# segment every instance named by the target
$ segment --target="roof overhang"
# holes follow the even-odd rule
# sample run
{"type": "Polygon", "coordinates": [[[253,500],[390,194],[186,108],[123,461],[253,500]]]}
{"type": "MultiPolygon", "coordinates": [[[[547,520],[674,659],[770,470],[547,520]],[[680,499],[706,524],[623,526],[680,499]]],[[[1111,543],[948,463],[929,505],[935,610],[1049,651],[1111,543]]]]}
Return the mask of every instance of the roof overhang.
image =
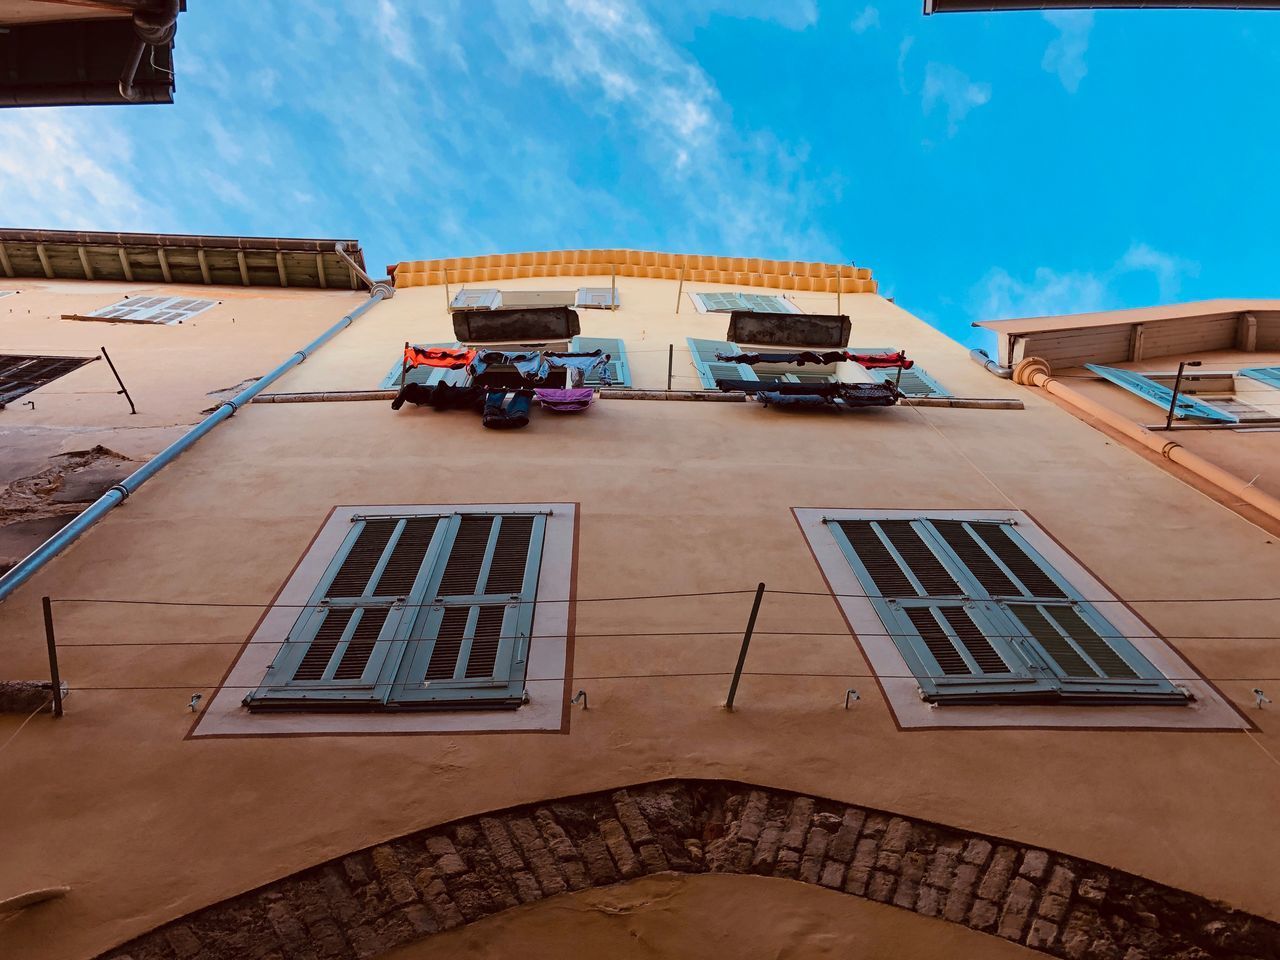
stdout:
{"type": "Polygon", "coordinates": [[[279,287],[358,289],[362,281],[337,252],[338,243],[363,271],[365,259],[357,241],[350,240],[139,234],[9,229],[0,229],[0,278],[25,278],[279,287]]]}
{"type": "Polygon", "coordinates": [[[183,0],[0,0],[0,107],[172,103],[175,86],[173,49],[177,15],[186,9],[183,0]]]}
{"type": "Polygon", "coordinates": [[[847,315],[827,315],[733,311],[730,316],[726,340],[740,344],[815,348],[842,347],[849,345],[851,331],[851,321],[847,315]]]}
{"type": "Polygon", "coordinates": [[[1159,357],[1188,356],[1216,350],[1280,350],[1280,300],[1221,299],[1181,304],[1084,314],[975,322],[974,326],[992,330],[999,337],[999,362],[1007,367],[1030,357],[1040,357],[1059,370],[1091,363],[1135,362],[1159,357]]]}
{"type": "Polygon", "coordinates": [[[1280,10],[1280,0],[1156,0],[1065,0],[924,0],[924,14],[963,12],[993,12],[1082,9],[1171,9],[1178,8],[1242,10],[1280,10]]]}

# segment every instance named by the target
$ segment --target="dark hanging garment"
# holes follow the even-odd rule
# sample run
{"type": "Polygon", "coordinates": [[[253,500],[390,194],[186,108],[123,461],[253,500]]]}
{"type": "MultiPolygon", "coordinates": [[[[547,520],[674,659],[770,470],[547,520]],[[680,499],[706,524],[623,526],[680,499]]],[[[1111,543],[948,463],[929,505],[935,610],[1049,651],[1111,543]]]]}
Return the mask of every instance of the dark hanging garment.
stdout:
{"type": "Polygon", "coordinates": [[[892,384],[866,384],[860,383],[854,384],[842,383],[837,385],[837,389],[834,395],[839,404],[848,408],[879,406],[891,406],[897,404],[898,394],[892,384]]]}
{"type": "Polygon", "coordinates": [[[392,409],[399,410],[406,402],[421,406],[430,406],[435,410],[468,409],[480,412],[484,402],[485,393],[483,389],[471,386],[457,386],[446,384],[431,386],[414,383],[406,383],[392,402],[392,409]]]}
{"type": "Polygon", "coordinates": [[[844,351],[828,351],[824,352],[805,351],[789,353],[757,353],[717,354],[716,359],[720,361],[752,365],[759,363],[794,364],[801,367],[807,363],[823,365],[832,364],[846,360],[850,356],[844,351]]]}
{"type": "Polygon", "coordinates": [[[488,393],[485,400],[482,421],[484,427],[492,429],[518,429],[528,426],[532,397],[529,392],[521,391],[510,394],[506,391],[493,391],[488,393]]]}
{"type": "Polygon", "coordinates": [[[548,368],[540,352],[510,353],[499,351],[483,350],[478,352],[468,368],[475,384],[492,388],[511,388],[540,385],[546,381],[548,368]],[[506,370],[492,369],[496,367],[515,368],[506,370]]]}
{"type": "MultiPolygon", "coordinates": [[[[784,395],[807,395],[834,396],[838,388],[844,385],[837,383],[794,383],[780,382],[768,384],[768,391],[784,395]]],[[[742,392],[753,394],[761,392],[763,383],[759,380],[748,380],[716,378],[716,385],[722,392],[742,392]]]]}
{"type": "Polygon", "coordinates": [[[785,394],[770,390],[756,393],[756,399],[766,406],[775,406],[788,409],[815,409],[838,410],[838,405],[833,397],[814,394],[785,394]]]}

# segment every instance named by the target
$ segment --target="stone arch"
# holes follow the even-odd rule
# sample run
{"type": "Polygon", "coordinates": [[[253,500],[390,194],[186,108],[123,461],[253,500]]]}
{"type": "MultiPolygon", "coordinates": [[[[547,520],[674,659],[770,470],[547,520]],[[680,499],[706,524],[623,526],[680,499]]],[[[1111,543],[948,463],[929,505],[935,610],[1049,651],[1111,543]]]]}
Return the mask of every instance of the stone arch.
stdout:
{"type": "Polygon", "coordinates": [[[685,778],[515,807],[420,831],[332,860],[171,922],[101,956],[101,960],[240,960],[246,956],[274,960],[370,960],[395,947],[527,903],[594,886],[606,886],[661,872],[758,874],[818,885],[987,933],[1056,957],[1197,960],[1210,956],[1280,960],[1280,924],[1093,862],[939,824],[766,787],[685,778]]]}

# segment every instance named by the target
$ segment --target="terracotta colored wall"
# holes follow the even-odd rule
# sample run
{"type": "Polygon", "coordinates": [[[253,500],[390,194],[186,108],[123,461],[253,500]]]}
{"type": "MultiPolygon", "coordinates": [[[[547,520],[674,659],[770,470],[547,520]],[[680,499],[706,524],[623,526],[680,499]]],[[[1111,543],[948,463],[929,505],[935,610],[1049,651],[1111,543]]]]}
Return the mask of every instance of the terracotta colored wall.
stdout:
{"type": "MultiPolygon", "coordinates": [[[[94,605],[58,606],[64,677],[76,688],[168,687],[172,689],[77,689],[62,720],[36,717],[0,755],[0,820],[6,832],[0,895],[66,882],[74,893],[0,927],[6,957],[86,957],[177,916],[355,848],[479,811],[666,776],[736,777],[940,821],[1089,858],[1274,917],[1280,897],[1273,801],[1280,787],[1280,732],[1270,711],[1247,710],[1257,734],[1022,729],[898,732],[830,598],[769,596],[759,630],[751,654],[749,671],[830,674],[826,677],[744,676],[735,713],[721,709],[750,600],[737,596],[649,603],[579,605],[575,677],[678,673],[670,678],[580,679],[592,708],[572,711],[570,734],[188,740],[190,693],[210,695],[257,618],[256,609],[94,605]],[[157,642],[157,647],[71,647],[72,643],[157,642]],[[639,633],[722,630],[699,636],[639,637],[639,633]],[[847,686],[863,694],[851,711],[840,709],[847,686]]],[[[793,416],[736,403],[603,400],[584,417],[539,417],[526,431],[495,435],[469,414],[389,409],[385,402],[254,404],[205,439],[0,607],[0,671],[37,677],[46,669],[37,598],[67,596],[268,603],[334,503],[579,501],[579,597],[770,588],[822,592],[824,582],[789,511],[793,506],[1026,509],[1122,597],[1274,595],[1280,564],[1271,538],[1034,394],[982,372],[956,344],[876,295],[845,296],[857,346],[902,346],[957,395],[1024,399],[1026,410],[900,408],[834,417],[793,416]]],[[[441,288],[416,288],[378,306],[273,389],[283,391],[374,388],[406,341],[451,340],[441,288]]],[[[1274,605],[1142,605],[1150,621],[1175,644],[1206,675],[1243,709],[1257,677],[1280,677],[1275,641],[1228,638],[1276,633],[1274,605]]],[[[722,338],[727,318],[674,307],[675,283],[626,279],[620,312],[582,312],[583,333],[625,337],[639,385],[665,385],[667,344],[689,335],[722,338]]],[[[695,386],[687,357],[677,350],[677,386],[695,386]]],[[[555,280],[506,283],[507,288],[564,288],[555,280]]],[[[814,295],[809,310],[833,309],[835,295],[814,295]]],[[[0,743],[22,718],[0,717],[0,743]]]]}

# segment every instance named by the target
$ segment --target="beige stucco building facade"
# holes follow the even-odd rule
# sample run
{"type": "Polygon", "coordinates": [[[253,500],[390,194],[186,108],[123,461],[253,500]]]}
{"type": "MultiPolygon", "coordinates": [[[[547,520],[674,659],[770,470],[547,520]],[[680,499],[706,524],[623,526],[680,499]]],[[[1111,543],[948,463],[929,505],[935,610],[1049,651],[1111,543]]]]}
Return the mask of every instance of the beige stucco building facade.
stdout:
{"type": "MultiPolygon", "coordinates": [[[[0,603],[0,680],[48,678],[41,596],[52,597],[66,715],[0,715],[1,899],[66,887],[0,922],[0,950],[9,958],[425,957],[507,953],[642,956],[730,949],[742,956],[1278,956],[1280,728],[1251,692],[1280,674],[1274,602],[1216,602],[1277,594],[1276,535],[1025,386],[989,374],[956,343],[878,294],[868,269],[605,250],[562,252],[399,264],[394,291],[155,476],[0,603]],[[473,410],[391,409],[404,346],[461,343],[449,304],[465,290],[500,291],[494,305],[577,301],[579,288],[607,291],[618,309],[576,308],[577,332],[541,341],[568,349],[608,340],[617,379],[581,414],[536,409],[524,430],[486,430],[473,410]],[[902,403],[864,409],[793,410],[714,388],[733,349],[727,308],[849,318],[851,351],[906,351],[916,377],[902,403]],[[492,638],[485,671],[432,672],[448,636],[471,658],[492,638]],[[766,586],[732,711],[724,707],[758,583],[766,586]],[[472,533],[482,538],[466,591],[449,565],[472,533]],[[361,555],[380,565],[364,590],[335,586],[361,555]],[[343,682],[345,652],[365,656],[343,682]]],[[[189,365],[209,351],[208,381],[155,372],[173,428],[211,390],[263,372],[366,300],[366,292],[228,289],[222,307],[168,360],[189,365]],[[233,335],[259,345],[251,364],[233,335]]],[[[85,280],[33,290],[47,343],[75,328],[52,318],[113,297],[85,280]]],[[[766,363],[745,369],[766,380],[816,373],[848,383],[887,377],[850,362],[794,368],[766,363]]],[[[33,391],[37,414],[73,423],[75,407],[33,391]]],[[[23,347],[26,327],[9,319],[1,332],[23,347]]]]}

